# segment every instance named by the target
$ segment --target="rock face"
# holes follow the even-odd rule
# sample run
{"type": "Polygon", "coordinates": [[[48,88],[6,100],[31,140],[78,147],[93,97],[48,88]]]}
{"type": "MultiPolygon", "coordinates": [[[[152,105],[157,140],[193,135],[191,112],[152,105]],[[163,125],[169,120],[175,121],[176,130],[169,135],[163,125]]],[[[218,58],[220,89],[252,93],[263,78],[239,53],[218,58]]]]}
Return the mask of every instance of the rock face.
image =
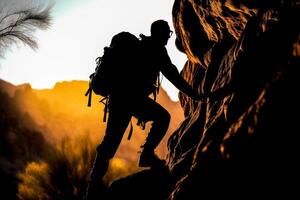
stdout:
{"type": "Polygon", "coordinates": [[[147,169],[126,177],[115,182],[110,186],[107,199],[132,199],[136,200],[140,199],[147,200],[162,200],[167,199],[169,195],[172,190],[174,181],[172,180],[172,176],[167,166],[157,166],[150,169],[147,169]]]}
{"type": "Polygon", "coordinates": [[[297,194],[294,182],[298,180],[299,174],[299,152],[297,136],[299,133],[298,120],[300,98],[298,94],[299,88],[300,63],[299,58],[300,37],[299,33],[300,5],[298,0],[267,0],[263,1],[229,0],[175,0],[173,10],[173,20],[177,36],[176,43],[178,49],[187,55],[188,59],[182,72],[183,76],[201,93],[208,93],[209,97],[207,102],[194,102],[180,93],[181,104],[184,109],[186,119],[170,138],[168,143],[169,153],[168,163],[172,174],[176,180],[176,185],[169,199],[198,199],[231,198],[238,199],[264,197],[275,197],[282,194],[286,199],[297,194]]]}

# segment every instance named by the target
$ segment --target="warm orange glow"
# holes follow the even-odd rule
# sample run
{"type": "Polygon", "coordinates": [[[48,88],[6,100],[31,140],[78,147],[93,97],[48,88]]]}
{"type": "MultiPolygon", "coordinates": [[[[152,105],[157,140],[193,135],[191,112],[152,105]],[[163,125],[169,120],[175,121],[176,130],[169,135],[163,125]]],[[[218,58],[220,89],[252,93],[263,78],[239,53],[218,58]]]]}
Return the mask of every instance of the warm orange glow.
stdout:
{"type": "Polygon", "coordinates": [[[298,57],[300,57],[300,33],[298,36],[298,40],[294,43],[293,48],[294,46],[293,51],[293,56],[298,57]]]}
{"type": "MultiPolygon", "coordinates": [[[[2,89],[6,94],[2,93],[4,105],[2,108],[6,113],[3,119],[8,120],[12,120],[9,124],[6,134],[6,139],[12,150],[11,154],[20,157],[16,157],[19,169],[17,176],[19,180],[17,196],[21,199],[50,199],[57,194],[62,199],[75,199],[83,195],[96,153],[96,147],[101,141],[105,131],[105,123],[103,123],[103,113],[104,105],[99,103],[100,97],[93,94],[92,107],[87,107],[88,98],[84,96],[88,86],[88,81],[75,81],[58,83],[53,89],[41,90],[32,89],[30,85],[25,85],[15,86],[3,81],[1,81],[2,89]],[[14,143],[18,134],[20,136],[17,144],[14,143]],[[19,143],[24,143],[24,146],[19,147],[19,143]]],[[[143,169],[138,167],[140,146],[144,143],[151,124],[147,124],[146,129],[143,131],[135,125],[138,122],[134,119],[132,122],[134,126],[134,131],[130,141],[127,140],[128,129],[124,134],[124,138],[115,156],[112,160],[107,173],[104,178],[104,183],[108,185],[115,180],[143,169]]],[[[161,141],[160,145],[156,150],[160,157],[165,158],[167,153],[167,148],[166,144],[169,137],[175,130],[183,120],[183,112],[178,102],[172,102],[162,88],[156,100],[169,111],[172,117],[168,132],[165,138],[161,141]]]]}
{"type": "Polygon", "coordinates": [[[19,175],[19,179],[23,181],[22,182],[18,187],[18,196],[22,199],[49,199],[48,195],[45,192],[41,186],[41,180],[44,180],[45,182],[49,181],[48,173],[48,167],[46,163],[34,163],[34,162],[29,164],[28,165],[24,173],[20,174],[19,175]]]}
{"type": "MultiPolygon", "coordinates": [[[[73,81],[71,82],[67,82],[57,83],[53,89],[39,90],[33,90],[28,86],[16,92],[20,108],[29,114],[40,127],[41,131],[49,141],[56,144],[61,141],[66,137],[72,140],[87,135],[92,139],[93,147],[91,148],[96,148],[96,145],[100,143],[104,134],[106,125],[103,121],[103,115],[104,105],[98,101],[102,98],[101,97],[93,94],[92,101],[92,107],[87,107],[87,99],[84,95],[88,87],[88,82],[84,81],[73,81]]],[[[134,131],[130,141],[127,140],[127,136],[128,130],[125,132],[123,140],[117,152],[116,157],[120,158],[118,162],[119,164],[116,166],[116,161],[113,163],[115,167],[121,166],[121,160],[125,163],[134,163],[137,169],[137,165],[141,150],[140,146],[144,144],[150,125],[148,123],[144,132],[140,127],[136,126],[137,121],[133,118],[134,131]]],[[[158,96],[157,101],[167,109],[171,115],[171,121],[167,135],[162,141],[160,145],[157,149],[157,152],[161,157],[166,158],[167,150],[166,144],[170,134],[179,126],[183,119],[183,112],[178,102],[172,102],[163,89],[161,89],[158,96]]],[[[74,151],[78,150],[77,154],[80,153],[79,145],[74,145],[74,149],[70,150],[74,151]]]]}

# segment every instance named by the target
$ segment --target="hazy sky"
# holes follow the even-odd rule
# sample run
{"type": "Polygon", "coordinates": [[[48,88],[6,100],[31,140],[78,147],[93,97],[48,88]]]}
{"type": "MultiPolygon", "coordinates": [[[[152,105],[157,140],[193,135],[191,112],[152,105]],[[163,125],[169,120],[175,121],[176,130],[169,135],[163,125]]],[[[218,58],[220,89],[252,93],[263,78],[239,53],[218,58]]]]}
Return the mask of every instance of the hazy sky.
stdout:
{"type": "MultiPolygon", "coordinates": [[[[171,12],[174,0],[70,0],[46,0],[51,2],[55,2],[52,12],[53,19],[51,29],[44,31],[37,31],[35,35],[39,44],[39,48],[36,52],[22,45],[14,46],[5,54],[5,58],[0,58],[0,78],[16,84],[26,83],[29,82],[33,88],[52,88],[56,82],[64,80],[88,80],[89,75],[94,71],[95,65],[94,59],[102,54],[104,46],[109,45],[112,36],[117,33],[123,31],[129,31],[137,36],[141,33],[148,35],[150,34],[150,26],[152,22],[158,19],[163,19],[169,22],[171,29],[173,29],[171,12]]],[[[181,53],[176,49],[174,44],[175,36],[173,35],[167,46],[170,57],[174,64],[181,70],[186,59],[185,55],[181,53]]],[[[177,95],[178,91],[164,77],[162,85],[167,91],[173,100],[178,100],[177,95]]],[[[16,2],[15,6],[24,0],[0,0],[2,2],[16,2]]]]}

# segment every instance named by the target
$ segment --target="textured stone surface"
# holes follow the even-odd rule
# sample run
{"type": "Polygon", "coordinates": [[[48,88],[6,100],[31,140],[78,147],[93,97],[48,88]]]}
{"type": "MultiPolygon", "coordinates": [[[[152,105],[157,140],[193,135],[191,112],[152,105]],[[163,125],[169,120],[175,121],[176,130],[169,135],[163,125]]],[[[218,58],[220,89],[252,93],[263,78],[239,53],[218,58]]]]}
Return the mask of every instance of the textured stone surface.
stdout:
{"type": "Polygon", "coordinates": [[[185,113],[186,119],[169,140],[169,165],[177,183],[170,199],[195,199],[188,197],[195,196],[205,199],[213,199],[218,197],[241,198],[240,194],[255,198],[259,196],[276,196],[283,193],[286,197],[297,193],[292,182],[300,174],[296,164],[299,160],[297,136],[299,129],[297,120],[299,112],[299,71],[299,1],[283,1],[209,0],[175,0],[173,10],[173,20],[177,37],[176,43],[179,50],[187,54],[188,60],[182,72],[185,78],[201,93],[211,93],[208,102],[194,102],[180,93],[180,99],[185,113]]]}

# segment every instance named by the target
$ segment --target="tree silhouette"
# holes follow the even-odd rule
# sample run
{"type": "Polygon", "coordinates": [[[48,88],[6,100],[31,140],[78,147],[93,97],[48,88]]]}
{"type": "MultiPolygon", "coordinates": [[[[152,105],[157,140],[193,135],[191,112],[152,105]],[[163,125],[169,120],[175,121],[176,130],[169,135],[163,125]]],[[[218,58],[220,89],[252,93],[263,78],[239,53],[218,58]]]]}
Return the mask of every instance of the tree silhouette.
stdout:
{"type": "Polygon", "coordinates": [[[11,45],[15,43],[16,44],[21,41],[23,43],[29,46],[35,50],[38,46],[38,45],[32,33],[37,29],[47,29],[50,25],[51,21],[50,12],[52,6],[46,6],[48,7],[43,7],[24,9],[13,11],[8,12],[0,11],[0,55],[2,58],[5,49],[6,49],[11,45]]]}

